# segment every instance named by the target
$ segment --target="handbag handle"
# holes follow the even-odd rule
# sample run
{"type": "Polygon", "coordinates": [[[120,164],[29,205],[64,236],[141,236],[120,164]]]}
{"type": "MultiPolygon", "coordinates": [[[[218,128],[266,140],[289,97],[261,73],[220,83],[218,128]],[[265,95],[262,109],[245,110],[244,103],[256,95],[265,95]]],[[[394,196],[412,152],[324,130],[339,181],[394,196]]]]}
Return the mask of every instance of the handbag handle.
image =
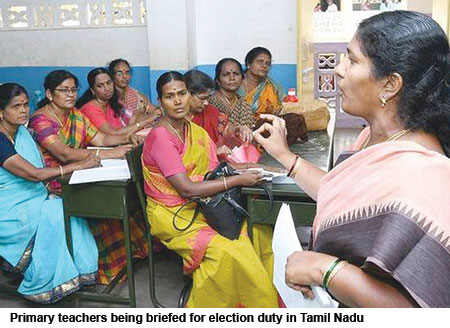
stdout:
{"type": "Polygon", "coordinates": [[[174,214],[172,224],[175,229],[179,231],[184,231],[188,229],[193,223],[198,214],[199,210],[198,204],[197,206],[196,204],[196,208],[193,216],[191,220],[186,227],[182,228],[177,227],[176,222],[176,218],[181,209],[183,209],[185,206],[197,201],[195,200],[199,198],[194,198],[188,201],[179,208],[174,214]]]}

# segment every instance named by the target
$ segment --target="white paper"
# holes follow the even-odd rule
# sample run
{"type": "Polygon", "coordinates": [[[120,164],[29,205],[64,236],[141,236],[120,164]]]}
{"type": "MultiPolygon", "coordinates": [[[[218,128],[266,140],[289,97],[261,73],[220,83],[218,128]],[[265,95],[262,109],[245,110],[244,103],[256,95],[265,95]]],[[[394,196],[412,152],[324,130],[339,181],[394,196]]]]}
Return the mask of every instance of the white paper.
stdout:
{"type": "Polygon", "coordinates": [[[288,308],[334,308],[338,306],[338,303],[334,301],[328,293],[321,287],[313,285],[312,290],[315,296],[313,300],[304,298],[301,292],[296,291],[287,286],[285,282],[285,268],[287,257],[296,251],[302,251],[301,245],[295,230],[295,227],[290,210],[289,205],[284,203],[281,208],[275,225],[273,237],[272,247],[274,255],[274,283],[283,301],[288,308]]]}
{"type": "Polygon", "coordinates": [[[102,160],[101,163],[102,167],[93,168],[81,170],[77,170],[73,172],[70,181],[69,179],[69,184],[77,184],[93,182],[104,181],[123,180],[127,180],[131,178],[131,176],[128,165],[126,160],[116,159],[109,159],[107,160],[102,160]]]}
{"type": "Polygon", "coordinates": [[[263,176],[263,180],[266,181],[271,181],[275,184],[291,184],[295,183],[295,181],[287,176],[287,173],[276,172],[274,171],[269,171],[262,168],[250,168],[246,169],[236,170],[238,171],[236,172],[240,174],[253,171],[261,172],[263,176]]]}

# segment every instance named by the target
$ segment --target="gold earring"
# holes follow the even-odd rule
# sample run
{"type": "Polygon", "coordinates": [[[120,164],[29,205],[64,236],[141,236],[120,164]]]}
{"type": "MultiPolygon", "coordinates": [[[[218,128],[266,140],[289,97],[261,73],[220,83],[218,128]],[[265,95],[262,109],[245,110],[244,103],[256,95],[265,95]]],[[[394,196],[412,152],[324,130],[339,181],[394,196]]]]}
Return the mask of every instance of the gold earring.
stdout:
{"type": "Polygon", "coordinates": [[[380,99],[381,103],[381,107],[384,108],[385,107],[387,102],[385,98],[383,97],[380,99]]]}

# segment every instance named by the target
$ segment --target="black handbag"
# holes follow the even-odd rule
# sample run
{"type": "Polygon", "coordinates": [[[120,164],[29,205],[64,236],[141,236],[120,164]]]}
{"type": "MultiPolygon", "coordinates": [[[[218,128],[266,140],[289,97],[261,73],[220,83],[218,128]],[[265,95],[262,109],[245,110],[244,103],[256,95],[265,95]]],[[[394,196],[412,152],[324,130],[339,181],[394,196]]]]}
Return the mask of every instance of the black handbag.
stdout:
{"type": "MultiPolygon", "coordinates": [[[[245,216],[250,216],[243,206],[243,201],[241,197],[241,187],[238,186],[219,193],[213,196],[205,198],[194,198],[190,200],[184,205],[174,214],[173,223],[174,228],[180,231],[188,229],[193,223],[200,210],[203,213],[209,225],[221,235],[231,240],[238,239],[241,231],[245,216]],[[189,224],[183,228],[176,227],[176,218],[180,209],[194,201],[197,205],[193,217],[189,224]]],[[[238,174],[230,165],[225,162],[221,162],[214,171],[209,172],[205,176],[205,180],[213,180],[238,174]]],[[[271,213],[273,206],[273,197],[271,192],[266,185],[260,185],[266,192],[269,197],[271,205],[271,213]]]]}

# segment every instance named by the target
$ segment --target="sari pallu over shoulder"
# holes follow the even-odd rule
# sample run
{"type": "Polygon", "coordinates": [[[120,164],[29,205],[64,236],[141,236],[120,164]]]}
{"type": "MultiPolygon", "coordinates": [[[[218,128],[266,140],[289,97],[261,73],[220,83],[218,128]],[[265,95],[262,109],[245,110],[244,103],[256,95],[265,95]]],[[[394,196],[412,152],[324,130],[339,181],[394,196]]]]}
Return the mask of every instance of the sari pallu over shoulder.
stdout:
{"type": "Polygon", "coordinates": [[[317,212],[313,229],[313,250],[343,258],[371,273],[389,279],[395,284],[400,284],[421,307],[450,307],[450,280],[447,275],[450,270],[450,198],[447,187],[450,183],[450,159],[410,141],[394,141],[375,145],[354,154],[339,164],[322,179],[318,193],[317,212]]]}
{"type": "MultiPolygon", "coordinates": [[[[74,258],[69,254],[66,244],[63,216],[63,208],[61,199],[49,199],[45,186],[40,182],[32,182],[16,176],[8,172],[4,168],[0,168],[0,232],[0,255],[16,270],[22,273],[24,277],[19,287],[18,292],[31,301],[43,303],[52,303],[77,290],[84,284],[91,284],[95,282],[97,267],[97,249],[92,235],[86,222],[82,218],[73,217],[71,221],[72,236],[74,251],[74,258]]],[[[35,166],[39,168],[43,167],[41,155],[37,146],[25,127],[20,126],[17,133],[14,146],[18,154],[35,166]]]]}

